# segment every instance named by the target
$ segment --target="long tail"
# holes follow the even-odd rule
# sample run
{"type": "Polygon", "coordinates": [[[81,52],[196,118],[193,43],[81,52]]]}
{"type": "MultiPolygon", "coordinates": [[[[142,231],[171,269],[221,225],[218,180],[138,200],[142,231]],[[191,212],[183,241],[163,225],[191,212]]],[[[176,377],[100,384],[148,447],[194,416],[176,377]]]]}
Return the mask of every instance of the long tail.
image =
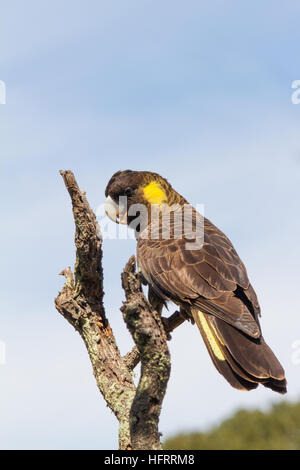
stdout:
{"type": "Polygon", "coordinates": [[[201,311],[192,309],[192,313],[195,321],[200,331],[212,360],[217,369],[233,387],[242,390],[251,390],[256,388],[260,383],[274,391],[285,394],[287,382],[286,382],[284,370],[276,357],[264,340],[262,336],[257,339],[251,338],[244,333],[220,319],[208,314],[202,313],[201,311]]]}

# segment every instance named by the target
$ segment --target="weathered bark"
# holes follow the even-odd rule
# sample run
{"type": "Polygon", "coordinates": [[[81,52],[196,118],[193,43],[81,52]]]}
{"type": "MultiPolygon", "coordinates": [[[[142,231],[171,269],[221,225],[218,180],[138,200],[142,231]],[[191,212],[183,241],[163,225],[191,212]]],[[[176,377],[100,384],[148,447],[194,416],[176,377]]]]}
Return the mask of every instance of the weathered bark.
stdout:
{"type": "Polygon", "coordinates": [[[75,225],[76,262],[73,275],[69,267],[61,272],[67,280],[55,300],[56,308],[80,334],[87,348],[98,387],[110,409],[112,410],[119,422],[119,449],[161,449],[158,426],[162,401],[165,394],[170,371],[170,358],[166,341],[169,332],[181,324],[186,318],[182,312],[176,312],[169,319],[161,318],[145,298],[141,289],[139,278],[135,271],[135,258],[131,257],[122,275],[123,287],[125,291],[126,301],[121,309],[125,320],[137,346],[122,358],[104,309],[103,300],[102,241],[101,232],[95,216],[89,205],[84,192],[80,190],[71,171],[60,171],[71,198],[75,225]],[[131,372],[141,359],[142,371],[137,391],[132,378],[131,372]]]}
{"type": "Polygon", "coordinates": [[[160,316],[144,297],[138,277],[135,271],[135,259],[133,255],[129,260],[122,275],[122,284],[125,291],[126,301],[121,309],[123,316],[128,328],[131,333],[141,357],[141,375],[136,394],[130,411],[130,425],[133,448],[138,450],[147,448],[156,449],[161,449],[160,436],[158,429],[158,424],[162,403],[165,393],[170,373],[170,356],[167,344],[167,336],[160,316]]]}
{"type": "Polygon", "coordinates": [[[75,234],[76,256],[74,282],[70,267],[62,272],[67,280],[62,290],[55,300],[56,308],[73,326],[80,334],[87,348],[98,387],[110,409],[112,410],[119,421],[119,449],[131,448],[129,421],[129,414],[132,402],[135,395],[135,386],[130,372],[121,356],[112,331],[105,314],[103,303],[102,241],[100,229],[95,216],[88,203],[84,193],[79,188],[72,172],[68,171],[60,171],[71,197],[76,230],[75,234]]]}
{"type": "MultiPolygon", "coordinates": [[[[181,311],[175,311],[171,316],[167,318],[165,317],[161,317],[162,322],[167,336],[167,340],[171,339],[170,333],[179,326],[186,320],[192,321],[191,319],[184,311],[180,310],[181,311]]],[[[131,351],[128,352],[123,358],[129,370],[133,370],[137,366],[140,361],[141,357],[137,346],[134,346],[131,351]]]]}

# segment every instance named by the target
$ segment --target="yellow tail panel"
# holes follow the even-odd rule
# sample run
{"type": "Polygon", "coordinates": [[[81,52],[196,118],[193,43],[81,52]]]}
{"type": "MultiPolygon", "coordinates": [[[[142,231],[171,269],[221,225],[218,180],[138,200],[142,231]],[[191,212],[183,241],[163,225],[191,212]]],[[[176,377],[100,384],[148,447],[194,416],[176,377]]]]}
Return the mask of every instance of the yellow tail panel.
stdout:
{"type": "Polygon", "coordinates": [[[213,353],[216,357],[218,359],[222,361],[225,361],[226,359],[212,332],[210,327],[204,315],[201,311],[197,311],[198,317],[204,333],[210,346],[213,353]]]}

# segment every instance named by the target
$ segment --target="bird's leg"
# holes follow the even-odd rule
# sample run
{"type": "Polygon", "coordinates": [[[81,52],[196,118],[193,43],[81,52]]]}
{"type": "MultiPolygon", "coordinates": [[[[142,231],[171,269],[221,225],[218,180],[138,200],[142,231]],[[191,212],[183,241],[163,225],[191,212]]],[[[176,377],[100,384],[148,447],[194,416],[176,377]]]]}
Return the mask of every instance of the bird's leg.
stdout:
{"type": "Polygon", "coordinates": [[[170,340],[171,336],[169,330],[169,325],[168,318],[164,317],[161,316],[163,307],[166,306],[165,302],[159,297],[157,295],[150,285],[149,284],[148,297],[148,301],[159,314],[161,317],[162,322],[167,336],[167,339],[170,340]]]}
{"type": "Polygon", "coordinates": [[[159,297],[157,295],[154,291],[151,286],[149,286],[148,295],[148,300],[149,302],[152,306],[160,315],[162,314],[162,310],[165,305],[165,302],[159,297]]]}
{"type": "Polygon", "coordinates": [[[155,310],[160,314],[161,318],[168,340],[171,340],[172,338],[170,333],[181,324],[186,320],[191,321],[193,324],[194,322],[191,316],[188,312],[188,310],[181,306],[179,311],[175,311],[169,318],[161,316],[163,307],[167,304],[159,297],[157,295],[151,287],[149,286],[148,296],[148,300],[155,310]]]}

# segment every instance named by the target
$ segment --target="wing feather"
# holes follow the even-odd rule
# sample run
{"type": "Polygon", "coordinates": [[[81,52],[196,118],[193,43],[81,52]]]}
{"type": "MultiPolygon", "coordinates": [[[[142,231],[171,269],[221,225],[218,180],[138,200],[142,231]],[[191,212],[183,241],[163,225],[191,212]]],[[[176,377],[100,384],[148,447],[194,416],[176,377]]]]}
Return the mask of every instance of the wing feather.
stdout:
{"type": "Polygon", "coordinates": [[[185,302],[200,307],[203,312],[212,314],[255,338],[261,334],[258,318],[260,310],[256,295],[249,281],[245,267],[228,238],[207,219],[204,219],[204,243],[201,249],[189,250],[186,247],[187,238],[172,238],[166,239],[166,235],[157,227],[153,231],[163,239],[151,239],[139,237],[138,242],[137,258],[139,266],[147,282],[154,287],[156,293],[165,299],[169,299],[178,303],[185,302]]]}

